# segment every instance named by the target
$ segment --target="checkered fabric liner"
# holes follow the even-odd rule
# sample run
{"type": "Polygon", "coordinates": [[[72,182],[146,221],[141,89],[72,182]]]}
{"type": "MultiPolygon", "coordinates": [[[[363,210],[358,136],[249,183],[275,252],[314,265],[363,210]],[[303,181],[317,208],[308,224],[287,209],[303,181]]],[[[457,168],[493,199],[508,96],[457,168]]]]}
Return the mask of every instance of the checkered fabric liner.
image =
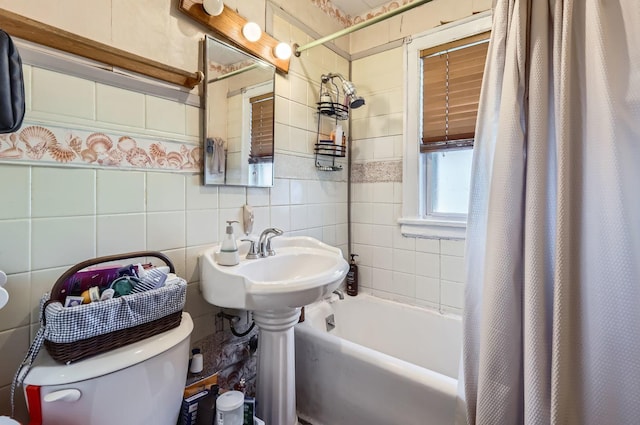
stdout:
{"type": "MultiPolygon", "coordinates": [[[[136,326],[159,319],[182,310],[186,299],[186,281],[181,279],[176,283],[172,283],[158,289],[127,295],[109,300],[69,307],[65,307],[59,302],[48,303],[44,311],[44,339],[56,343],[69,343],[136,326]]],[[[44,294],[43,301],[48,300],[50,294],[44,294]]]]}

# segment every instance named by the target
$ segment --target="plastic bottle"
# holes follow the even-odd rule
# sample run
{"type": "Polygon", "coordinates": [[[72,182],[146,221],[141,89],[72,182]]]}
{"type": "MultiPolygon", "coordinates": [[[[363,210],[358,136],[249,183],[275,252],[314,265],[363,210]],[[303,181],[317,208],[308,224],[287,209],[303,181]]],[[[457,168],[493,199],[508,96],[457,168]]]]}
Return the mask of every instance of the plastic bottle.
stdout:
{"type": "Polygon", "coordinates": [[[216,425],[243,425],[244,399],[244,393],[237,391],[228,391],[217,397],[216,404],[216,425]]]}
{"type": "Polygon", "coordinates": [[[335,129],[335,135],[333,139],[335,145],[337,145],[341,146],[343,138],[343,129],[341,124],[336,124],[335,129]]]}
{"type": "Polygon", "coordinates": [[[359,256],[356,254],[351,254],[350,264],[346,279],[347,287],[347,294],[351,296],[356,296],[358,292],[358,267],[355,261],[354,257],[359,256]]]}
{"type": "Polygon", "coordinates": [[[227,221],[226,236],[221,245],[220,252],[218,255],[218,264],[228,266],[238,265],[239,261],[239,257],[238,248],[232,225],[234,223],[239,223],[236,221],[227,221]]]}
{"type": "Polygon", "coordinates": [[[195,347],[192,351],[192,358],[189,370],[192,373],[196,374],[202,372],[203,368],[203,354],[200,353],[200,349],[195,347]]]}

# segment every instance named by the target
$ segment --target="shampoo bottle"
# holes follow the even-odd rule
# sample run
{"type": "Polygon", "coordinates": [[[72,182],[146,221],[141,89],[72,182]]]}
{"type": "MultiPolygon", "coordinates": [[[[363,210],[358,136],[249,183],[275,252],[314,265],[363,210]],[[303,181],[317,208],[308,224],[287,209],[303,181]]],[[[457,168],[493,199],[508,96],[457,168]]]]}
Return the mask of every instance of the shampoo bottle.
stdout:
{"type": "Polygon", "coordinates": [[[333,140],[335,145],[337,145],[341,146],[343,138],[343,129],[341,124],[336,124],[335,128],[334,133],[335,134],[333,140]]]}
{"type": "Polygon", "coordinates": [[[236,221],[227,221],[226,236],[221,245],[220,252],[218,256],[218,264],[228,266],[238,265],[239,261],[239,257],[238,248],[234,233],[232,223],[239,223],[236,221]]]}
{"type": "Polygon", "coordinates": [[[359,256],[356,254],[351,254],[350,266],[347,275],[346,279],[347,287],[347,294],[351,296],[356,296],[358,292],[358,268],[355,261],[354,257],[359,256]]]}

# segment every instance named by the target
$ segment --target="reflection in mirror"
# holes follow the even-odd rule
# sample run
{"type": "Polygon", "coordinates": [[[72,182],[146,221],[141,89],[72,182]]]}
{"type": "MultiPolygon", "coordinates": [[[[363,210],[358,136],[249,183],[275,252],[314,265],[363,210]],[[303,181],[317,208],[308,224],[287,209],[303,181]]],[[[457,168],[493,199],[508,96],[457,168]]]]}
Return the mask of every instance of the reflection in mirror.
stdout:
{"type": "Polygon", "coordinates": [[[204,183],[210,185],[230,185],[267,187],[273,185],[274,125],[274,87],[275,67],[217,39],[206,36],[204,53],[206,82],[205,89],[205,147],[204,183]]]}

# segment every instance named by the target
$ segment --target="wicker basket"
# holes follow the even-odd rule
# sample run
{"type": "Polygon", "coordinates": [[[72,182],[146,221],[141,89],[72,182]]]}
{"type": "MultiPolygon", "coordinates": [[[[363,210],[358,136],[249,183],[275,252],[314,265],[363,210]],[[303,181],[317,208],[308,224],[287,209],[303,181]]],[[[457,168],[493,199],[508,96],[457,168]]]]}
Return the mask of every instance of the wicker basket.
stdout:
{"type": "Polygon", "coordinates": [[[186,282],[181,279],[178,283],[167,285],[157,289],[126,295],[108,300],[70,307],[63,307],[65,286],[69,278],[85,268],[119,260],[147,257],[155,257],[163,260],[171,272],[175,271],[173,264],[164,254],[152,251],[143,251],[96,258],[82,262],[68,269],[55,283],[50,294],[44,294],[41,305],[41,324],[44,331],[44,345],[52,358],[60,362],[69,363],[123,346],[158,334],[179,326],[186,297],[186,282]]]}

